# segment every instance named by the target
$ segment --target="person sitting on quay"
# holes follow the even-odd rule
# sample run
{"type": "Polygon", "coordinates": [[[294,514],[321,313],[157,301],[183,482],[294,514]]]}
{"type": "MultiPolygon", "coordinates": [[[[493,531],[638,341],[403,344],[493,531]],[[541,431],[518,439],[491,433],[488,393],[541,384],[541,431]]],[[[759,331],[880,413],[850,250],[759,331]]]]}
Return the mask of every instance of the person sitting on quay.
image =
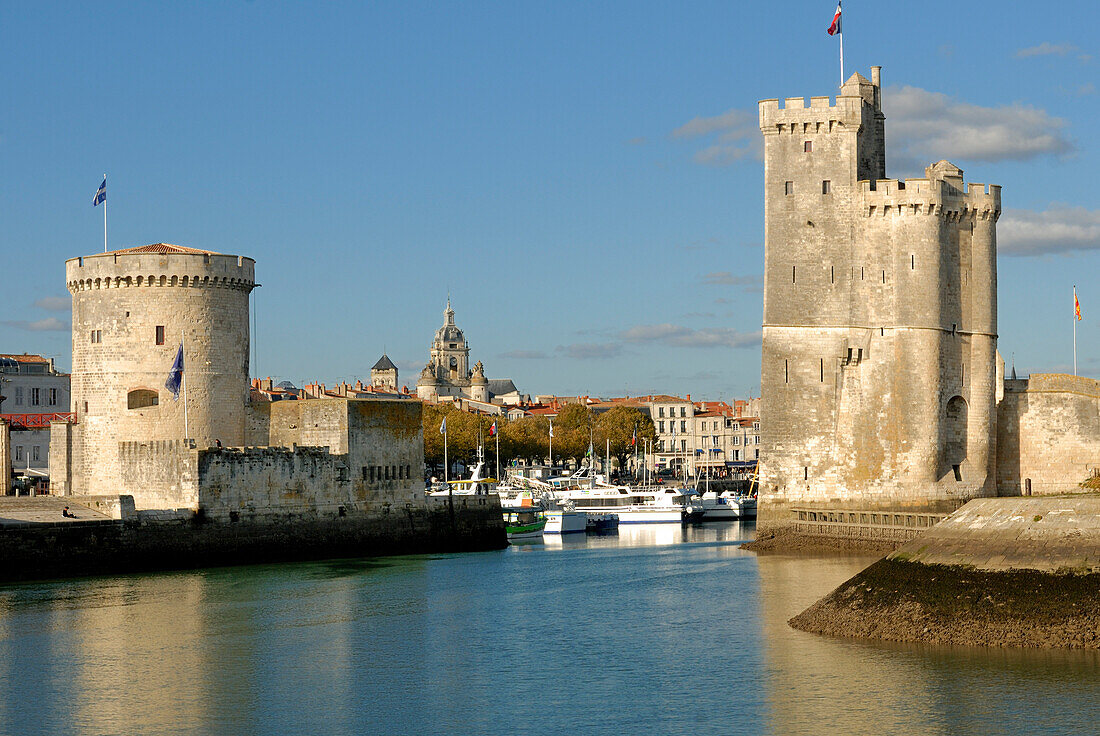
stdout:
{"type": "Polygon", "coordinates": [[[65,506],[62,512],[62,516],[68,518],[76,518],[76,515],[70,511],[68,506],[65,506]]]}

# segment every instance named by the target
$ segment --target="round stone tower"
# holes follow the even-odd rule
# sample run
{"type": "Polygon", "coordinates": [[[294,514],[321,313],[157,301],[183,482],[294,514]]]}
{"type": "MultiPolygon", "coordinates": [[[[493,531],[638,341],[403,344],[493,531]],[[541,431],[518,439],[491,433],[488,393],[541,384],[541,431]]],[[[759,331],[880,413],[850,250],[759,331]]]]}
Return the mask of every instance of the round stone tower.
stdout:
{"type": "Polygon", "coordinates": [[[249,294],[255,286],[253,259],[166,244],[156,244],[67,260],[66,269],[67,286],[73,296],[71,397],[79,434],[72,457],[74,490],[88,492],[107,487],[120,476],[121,443],[191,439],[197,447],[244,444],[246,407],[249,385],[249,294]],[[185,386],[176,400],[166,383],[182,343],[185,386]]]}

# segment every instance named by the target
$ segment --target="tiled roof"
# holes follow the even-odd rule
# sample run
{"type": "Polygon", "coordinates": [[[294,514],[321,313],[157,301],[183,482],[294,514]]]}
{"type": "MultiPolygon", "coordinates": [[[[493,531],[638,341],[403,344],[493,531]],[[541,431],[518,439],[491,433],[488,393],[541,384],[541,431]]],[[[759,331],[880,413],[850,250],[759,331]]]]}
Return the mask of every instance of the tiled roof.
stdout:
{"type": "Polygon", "coordinates": [[[392,370],[396,370],[396,367],[386,354],[383,354],[381,358],[376,363],[372,368],[372,371],[392,370]]]}
{"type": "Polygon", "coordinates": [[[144,253],[155,254],[194,254],[207,255],[218,254],[212,251],[193,248],[163,243],[157,243],[148,245],[112,251],[107,255],[114,254],[140,254],[144,253]]]}
{"type": "Polygon", "coordinates": [[[46,363],[49,361],[40,355],[34,354],[23,354],[19,355],[15,354],[0,354],[0,358],[7,358],[22,363],[46,363]]]}

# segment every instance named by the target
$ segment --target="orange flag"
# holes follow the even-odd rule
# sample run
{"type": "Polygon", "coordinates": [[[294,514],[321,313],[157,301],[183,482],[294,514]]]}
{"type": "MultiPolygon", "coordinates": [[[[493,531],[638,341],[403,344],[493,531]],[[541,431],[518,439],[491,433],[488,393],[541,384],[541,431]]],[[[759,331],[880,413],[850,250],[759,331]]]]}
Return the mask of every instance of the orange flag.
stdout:
{"type": "Polygon", "coordinates": [[[1082,320],[1081,319],[1081,315],[1079,302],[1076,293],[1075,286],[1074,289],[1074,304],[1075,316],[1078,321],[1082,320]]]}

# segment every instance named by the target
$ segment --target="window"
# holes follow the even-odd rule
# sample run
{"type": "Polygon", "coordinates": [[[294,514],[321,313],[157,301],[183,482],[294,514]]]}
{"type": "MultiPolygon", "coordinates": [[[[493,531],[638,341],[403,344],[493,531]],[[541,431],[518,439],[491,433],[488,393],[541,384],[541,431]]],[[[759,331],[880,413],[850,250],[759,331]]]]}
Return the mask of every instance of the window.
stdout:
{"type": "Polygon", "coordinates": [[[57,388],[49,388],[49,395],[48,404],[51,406],[57,406],[57,388]]]}
{"type": "Polygon", "coordinates": [[[735,461],[739,461],[740,459],[740,450],[736,449],[734,449],[732,455],[733,453],[733,460],[735,461]]]}
{"type": "Polygon", "coordinates": [[[680,432],[682,433],[686,433],[686,422],[681,420],[680,425],[680,432]]]}
{"type": "Polygon", "coordinates": [[[161,325],[157,325],[155,328],[155,337],[156,345],[165,345],[165,326],[161,325]]]}
{"type": "Polygon", "coordinates": [[[658,428],[659,432],[664,433],[665,431],[665,425],[664,421],[659,421],[658,424],[658,428]]]}
{"type": "Polygon", "coordinates": [[[24,399],[24,390],[22,386],[16,386],[15,389],[15,405],[22,406],[24,399]]]}
{"type": "Polygon", "coordinates": [[[824,358],[820,359],[820,382],[824,383],[824,363],[823,359],[824,358]]]}
{"type": "Polygon", "coordinates": [[[793,181],[786,181],[784,187],[785,191],[785,195],[789,195],[793,194],[793,181]]]}
{"type": "Polygon", "coordinates": [[[788,360],[785,360],[784,363],[785,379],[785,383],[789,383],[789,364],[788,360]]]}
{"type": "Polygon", "coordinates": [[[717,447],[719,447],[719,437],[717,436],[712,436],[712,446],[717,447]]]}
{"type": "Polygon", "coordinates": [[[686,452],[687,448],[686,447],[686,440],[681,440],[681,452],[686,452]]]}
{"type": "Polygon", "coordinates": [[[686,414],[686,408],[682,406],[680,408],[680,416],[685,418],[686,414]]]}
{"type": "Polygon", "coordinates": [[[664,407],[658,407],[658,414],[659,418],[663,418],[664,416],[664,407]]]}
{"type": "Polygon", "coordinates": [[[741,437],[736,435],[732,437],[732,444],[736,446],[741,444],[741,437]]]}
{"type": "Polygon", "coordinates": [[[157,392],[149,389],[135,389],[128,392],[127,397],[127,409],[135,409],[159,405],[159,397],[157,392]]]}
{"type": "Polygon", "coordinates": [[[40,405],[40,388],[31,388],[31,405],[36,406],[40,405]]]}
{"type": "Polygon", "coordinates": [[[90,342],[93,344],[98,344],[102,342],[102,330],[92,330],[90,334],[90,342]]]}
{"type": "Polygon", "coordinates": [[[822,194],[827,195],[831,193],[831,180],[822,180],[822,194]]]}
{"type": "Polygon", "coordinates": [[[757,459],[759,459],[759,449],[757,449],[756,451],[755,449],[755,454],[754,458],[757,459]]]}
{"type": "Polygon", "coordinates": [[[796,283],[796,266],[792,266],[792,283],[796,283]]]}
{"type": "Polygon", "coordinates": [[[36,445],[32,449],[32,461],[40,461],[40,446],[36,445]]]}
{"type": "Polygon", "coordinates": [[[753,425],[753,430],[755,431],[759,431],[760,427],[760,423],[758,422],[754,422],[753,425]]]}
{"type": "Polygon", "coordinates": [[[915,254],[911,254],[911,270],[915,270],[915,254]]]}
{"type": "Polygon", "coordinates": [[[813,148],[812,141],[806,140],[808,141],[804,141],[804,153],[808,153],[812,152],[813,148]]]}

